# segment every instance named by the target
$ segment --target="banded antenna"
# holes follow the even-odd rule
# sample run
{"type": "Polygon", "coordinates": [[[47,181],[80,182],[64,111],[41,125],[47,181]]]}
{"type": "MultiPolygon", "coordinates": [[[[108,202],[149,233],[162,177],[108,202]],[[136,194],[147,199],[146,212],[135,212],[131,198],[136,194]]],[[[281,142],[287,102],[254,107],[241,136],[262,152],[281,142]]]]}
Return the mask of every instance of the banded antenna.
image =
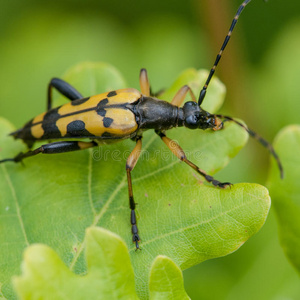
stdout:
{"type": "Polygon", "coordinates": [[[236,24],[241,13],[245,7],[251,0],[245,0],[240,6],[238,9],[236,14],[231,24],[229,31],[217,56],[214,64],[209,74],[205,84],[202,89],[199,96],[198,103],[199,107],[201,105],[205,97],[207,88],[215,72],[215,70],[221,58],[222,54],[228,43],[230,39],[233,30],[236,24]]]}
{"type": "Polygon", "coordinates": [[[241,127],[246,131],[247,131],[250,136],[256,140],[264,147],[268,149],[268,150],[275,159],[279,169],[281,179],[285,178],[284,177],[284,173],[282,164],[279,158],[272,145],[266,140],[258,134],[240,122],[231,117],[219,114],[214,115],[214,116],[225,120],[227,121],[231,121],[235,123],[241,127]]]}

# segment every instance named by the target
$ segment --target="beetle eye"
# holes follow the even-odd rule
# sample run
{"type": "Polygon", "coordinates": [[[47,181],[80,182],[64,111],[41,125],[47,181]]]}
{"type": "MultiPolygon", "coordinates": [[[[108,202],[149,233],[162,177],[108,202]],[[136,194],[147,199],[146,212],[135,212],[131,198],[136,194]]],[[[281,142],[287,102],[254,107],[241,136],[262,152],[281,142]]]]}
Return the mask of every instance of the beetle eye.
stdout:
{"type": "Polygon", "coordinates": [[[185,122],[185,126],[191,129],[194,129],[198,128],[199,124],[200,111],[199,113],[198,111],[193,114],[186,117],[185,122]]]}

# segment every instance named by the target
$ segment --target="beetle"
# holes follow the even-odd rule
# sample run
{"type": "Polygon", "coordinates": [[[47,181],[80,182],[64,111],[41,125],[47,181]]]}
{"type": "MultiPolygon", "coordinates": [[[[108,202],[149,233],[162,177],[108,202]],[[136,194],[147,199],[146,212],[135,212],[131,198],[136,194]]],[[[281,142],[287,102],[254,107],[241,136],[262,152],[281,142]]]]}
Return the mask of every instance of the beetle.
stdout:
{"type": "Polygon", "coordinates": [[[231,183],[218,181],[187,159],[186,155],[180,146],[165,135],[165,131],[178,127],[185,127],[189,129],[211,129],[215,131],[221,130],[224,126],[224,121],[232,121],[244,129],[270,151],[276,160],[282,177],[283,177],[283,169],[278,156],[269,142],[264,139],[245,125],[230,117],[218,114],[212,114],[201,108],[209,84],[240,15],[242,11],[251,0],[245,0],[239,7],[212,68],[197,100],[191,88],[186,85],[179,90],[170,103],[153,97],[150,92],[150,86],[146,69],[141,69],[139,79],[141,91],[131,88],[116,90],[89,97],[83,97],[76,89],[66,82],[57,78],[53,78],[48,85],[47,102],[47,111],[37,116],[28,122],[20,129],[9,134],[15,138],[23,140],[27,144],[29,151],[25,153],[20,153],[13,158],[2,159],[0,163],[11,161],[20,162],[24,159],[41,153],[52,154],[86,149],[106,143],[110,143],[126,139],[132,139],[136,144],[126,162],[126,169],[128,185],[131,230],[136,249],[140,249],[139,243],[140,239],[137,224],[135,209],[136,205],[133,195],[131,173],[135,166],[141,153],[143,132],[147,130],[152,129],[175,155],[216,187],[225,188],[231,185],[231,183]],[[72,101],[59,107],[52,108],[52,92],[53,88],[72,101]],[[56,142],[51,142],[43,145],[33,150],[30,150],[36,141],[47,140],[60,140],[56,142]],[[182,105],[188,92],[192,100],[182,105]],[[84,138],[89,138],[89,142],[79,140],[84,138]],[[76,141],[68,139],[79,139],[76,141]]]}

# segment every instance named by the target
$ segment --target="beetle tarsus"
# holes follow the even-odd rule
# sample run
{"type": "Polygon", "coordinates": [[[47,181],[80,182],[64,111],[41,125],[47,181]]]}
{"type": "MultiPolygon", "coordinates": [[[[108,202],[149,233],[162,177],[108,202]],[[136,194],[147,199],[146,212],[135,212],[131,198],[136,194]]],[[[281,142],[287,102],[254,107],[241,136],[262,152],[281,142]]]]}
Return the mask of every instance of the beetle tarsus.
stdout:
{"type": "Polygon", "coordinates": [[[221,182],[215,179],[211,176],[210,175],[206,175],[205,178],[207,182],[208,180],[208,182],[213,184],[215,186],[223,189],[229,186],[230,188],[233,184],[229,182],[221,182]]]}
{"type": "Polygon", "coordinates": [[[0,160],[0,164],[6,162],[10,161],[15,162],[15,159],[13,158],[10,158],[6,159],[0,160]]]}
{"type": "Polygon", "coordinates": [[[138,234],[134,234],[133,237],[133,242],[135,243],[136,247],[135,251],[140,250],[142,250],[139,245],[139,243],[140,239],[138,234]]]}
{"type": "Polygon", "coordinates": [[[24,153],[22,152],[21,152],[13,158],[9,158],[1,160],[0,159],[0,163],[8,162],[11,161],[16,163],[21,162],[22,162],[22,161],[24,157],[24,153]]]}
{"type": "Polygon", "coordinates": [[[133,208],[131,211],[131,223],[132,229],[131,227],[132,235],[132,240],[136,245],[136,250],[141,250],[139,246],[140,236],[139,238],[138,232],[138,228],[136,222],[136,216],[135,211],[133,208]]]}

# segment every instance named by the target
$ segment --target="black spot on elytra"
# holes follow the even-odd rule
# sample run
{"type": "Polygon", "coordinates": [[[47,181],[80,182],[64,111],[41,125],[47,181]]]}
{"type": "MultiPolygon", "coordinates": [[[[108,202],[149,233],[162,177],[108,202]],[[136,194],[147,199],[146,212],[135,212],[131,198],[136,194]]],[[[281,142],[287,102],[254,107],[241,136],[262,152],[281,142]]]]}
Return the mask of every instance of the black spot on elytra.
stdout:
{"type": "Polygon", "coordinates": [[[105,128],[109,128],[113,121],[113,119],[108,117],[104,117],[103,122],[103,124],[105,128]]]}
{"type": "Polygon", "coordinates": [[[106,110],[103,108],[99,108],[101,109],[97,109],[97,114],[103,117],[105,117],[106,113],[106,110]]]}
{"type": "Polygon", "coordinates": [[[42,128],[44,131],[44,133],[41,139],[49,139],[58,138],[62,137],[61,133],[56,125],[57,120],[61,117],[58,111],[60,107],[58,107],[48,111],[45,115],[42,122],[42,128]]]}
{"type": "Polygon", "coordinates": [[[108,97],[116,96],[117,95],[116,91],[112,91],[108,93],[107,96],[108,97]]]}
{"type": "Polygon", "coordinates": [[[97,104],[96,110],[97,114],[103,117],[106,115],[106,111],[105,108],[106,104],[110,101],[106,98],[102,100],[97,104]]]}
{"type": "Polygon", "coordinates": [[[86,97],[86,98],[77,99],[72,101],[71,104],[73,106],[75,106],[80,105],[84,103],[90,99],[90,97],[86,97]]]}
{"type": "Polygon", "coordinates": [[[83,121],[79,120],[74,120],[76,121],[73,121],[67,125],[67,130],[68,134],[70,132],[80,132],[84,130],[85,130],[85,123],[83,121]]]}
{"type": "Polygon", "coordinates": [[[89,136],[93,136],[90,132],[86,130],[84,121],[78,120],[77,120],[72,122],[67,125],[67,132],[66,137],[80,137],[89,136]]]}
{"type": "Polygon", "coordinates": [[[98,103],[97,108],[99,108],[105,106],[107,103],[108,105],[109,100],[106,98],[102,100],[98,103]]]}

